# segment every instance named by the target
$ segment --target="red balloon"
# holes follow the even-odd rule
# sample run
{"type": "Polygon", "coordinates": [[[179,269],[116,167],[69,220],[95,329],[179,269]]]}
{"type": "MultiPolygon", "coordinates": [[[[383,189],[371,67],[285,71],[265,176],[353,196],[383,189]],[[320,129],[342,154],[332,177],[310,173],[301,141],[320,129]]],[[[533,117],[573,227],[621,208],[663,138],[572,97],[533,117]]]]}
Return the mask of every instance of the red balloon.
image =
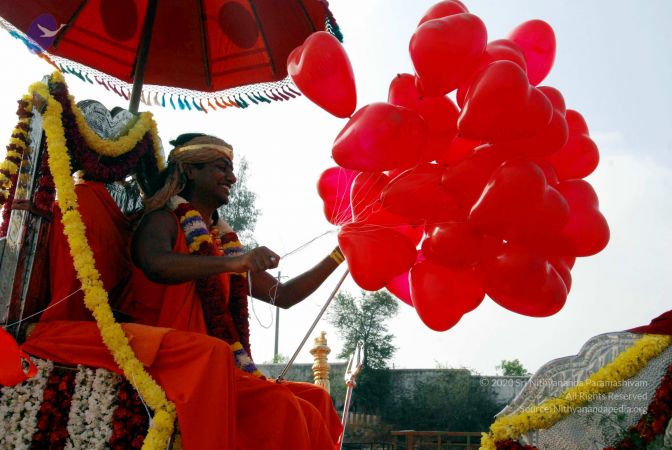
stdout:
{"type": "Polygon", "coordinates": [[[400,300],[408,305],[412,307],[413,305],[411,298],[410,290],[409,277],[409,273],[407,272],[396,276],[391,279],[385,287],[392,294],[400,300]]]}
{"type": "Polygon", "coordinates": [[[431,20],[461,13],[469,13],[467,8],[460,0],[444,0],[434,5],[427,11],[418,24],[419,26],[428,21],[431,20]]]}
{"type": "Polygon", "coordinates": [[[514,29],[508,38],[517,43],[523,52],[527,63],[527,72],[530,84],[537,86],[548,74],[554,63],[556,48],[555,34],[551,26],[547,23],[541,20],[532,20],[523,23],[514,29]]]}
{"type": "Polygon", "coordinates": [[[545,128],[535,135],[522,139],[504,141],[492,144],[512,158],[519,157],[538,158],[551,155],[559,151],[568,141],[568,127],[567,122],[563,114],[557,109],[553,109],[552,119],[545,128]]]}
{"type": "Polygon", "coordinates": [[[393,227],[394,230],[404,235],[413,245],[417,247],[424,235],[424,227],[421,225],[401,224],[403,225],[397,225],[393,227]]]}
{"type": "Polygon", "coordinates": [[[491,145],[484,145],[474,149],[463,159],[445,170],[441,182],[442,188],[450,194],[460,200],[460,205],[463,209],[470,210],[475,202],[481,195],[490,178],[496,169],[505,161],[506,155],[491,145]]]}
{"type": "Polygon", "coordinates": [[[551,103],[543,93],[529,83],[524,71],[512,61],[498,61],[491,64],[479,74],[469,91],[464,108],[461,112],[458,121],[458,129],[463,136],[467,138],[494,142],[528,137],[543,131],[551,121],[553,110],[551,103]]]}
{"type": "Polygon", "coordinates": [[[471,269],[463,270],[457,270],[425,261],[414,265],[410,272],[410,288],[413,304],[421,320],[430,328],[436,331],[445,331],[453,327],[461,318],[464,314],[473,310],[482,302],[485,294],[481,283],[475,271],[471,269]]]}
{"type": "Polygon", "coordinates": [[[372,230],[368,224],[352,223],[343,226],[339,232],[338,237],[339,245],[345,256],[352,276],[356,283],[363,289],[370,291],[376,291],[382,288],[394,277],[409,270],[416,260],[417,254],[415,247],[403,234],[388,228],[380,228],[372,230]]]}
{"type": "Polygon", "coordinates": [[[354,170],[365,172],[378,172],[392,169],[413,167],[420,159],[427,140],[428,129],[425,121],[415,112],[410,109],[385,103],[373,103],[358,110],[337,136],[331,153],[338,165],[354,170]]]}
{"type": "Polygon", "coordinates": [[[456,132],[456,123],[459,111],[456,105],[447,96],[431,97],[424,97],[418,92],[415,82],[415,76],[408,74],[398,74],[393,80],[390,85],[388,96],[388,102],[392,104],[408,108],[418,113],[427,123],[430,136],[432,137],[453,138],[456,132]]]}
{"type": "MultiPolygon", "coordinates": [[[[413,307],[410,291],[409,271],[393,277],[386,286],[387,290],[399,299],[410,306],[413,307]]],[[[418,251],[417,256],[416,263],[426,260],[425,259],[421,251],[418,251]]]]}
{"type": "Polygon", "coordinates": [[[563,95],[558,89],[548,86],[539,86],[538,88],[551,102],[554,108],[560,111],[564,116],[566,112],[566,107],[563,95]]]}
{"type": "Polygon", "coordinates": [[[565,285],[568,294],[570,292],[572,284],[571,269],[573,262],[575,258],[571,257],[572,259],[572,264],[571,266],[564,257],[557,256],[549,259],[549,262],[558,273],[562,279],[565,285]]]}
{"type": "Polygon", "coordinates": [[[610,238],[610,230],[606,220],[599,210],[599,204],[597,196],[591,185],[583,180],[571,180],[558,183],[557,189],[564,197],[569,205],[570,212],[568,223],[560,232],[561,240],[565,242],[567,247],[561,253],[576,256],[589,256],[597,253],[606,247],[610,238]]]}
{"type": "Polygon", "coordinates": [[[483,144],[483,142],[478,140],[470,140],[459,136],[455,136],[448,145],[446,145],[441,153],[437,155],[436,159],[437,163],[444,165],[452,165],[464,159],[468,155],[477,147],[483,144]]]}
{"type": "Polygon", "coordinates": [[[352,206],[353,220],[357,222],[361,222],[367,220],[375,213],[380,213],[382,208],[380,198],[382,189],[387,185],[390,179],[387,175],[379,172],[372,172],[370,173],[360,173],[354,180],[352,185],[350,201],[352,206]]]}
{"type": "Polygon", "coordinates": [[[509,244],[502,244],[500,250],[492,257],[485,261],[482,267],[485,277],[485,289],[488,296],[501,306],[514,312],[533,317],[545,317],[555,314],[564,306],[567,295],[567,288],[562,278],[551,264],[541,256],[522,247],[509,244]]]}
{"type": "Polygon", "coordinates": [[[457,201],[440,187],[444,167],[433,164],[425,163],[413,169],[408,170],[389,182],[382,192],[381,197],[383,208],[388,211],[405,217],[414,223],[422,222],[434,218],[438,212],[456,207],[457,201]]]}
{"type": "Polygon", "coordinates": [[[542,159],[535,159],[534,161],[542,170],[549,185],[554,186],[559,182],[557,175],[554,168],[550,162],[546,160],[542,159]]]}
{"type": "Polygon", "coordinates": [[[358,172],[338,167],[333,167],[326,170],[321,174],[317,184],[319,194],[324,203],[324,213],[327,220],[334,225],[340,225],[352,221],[352,213],[350,199],[351,186],[358,172]]]}
{"type": "Polygon", "coordinates": [[[483,236],[467,222],[450,222],[429,226],[427,232],[427,237],[422,244],[422,252],[426,256],[427,260],[437,264],[459,268],[469,267],[474,265],[479,261],[482,256],[483,250],[483,236]]]}
{"type": "Polygon", "coordinates": [[[322,108],[337,117],[344,118],[351,116],[355,109],[357,101],[353,70],[346,52],[338,40],[331,34],[325,31],[319,31],[310,35],[301,46],[296,47],[289,55],[287,62],[287,70],[292,80],[305,96],[322,108]]]}
{"type": "MultiPolygon", "coordinates": [[[[478,74],[493,62],[505,60],[510,61],[520,66],[523,71],[527,70],[525,59],[522,51],[515,42],[508,39],[500,39],[488,43],[484,53],[481,57],[474,75],[478,74]]],[[[471,77],[467,82],[458,89],[456,99],[459,106],[463,107],[466,95],[475,77],[471,77]]]]}
{"type": "Polygon", "coordinates": [[[555,189],[547,184],[543,171],[533,162],[525,160],[512,160],[504,163],[495,171],[479,199],[470,211],[469,222],[484,232],[508,239],[527,239],[531,236],[558,232],[567,224],[569,216],[569,207],[563,196],[555,189]]]}
{"type": "Polygon", "coordinates": [[[557,152],[547,157],[555,169],[559,179],[564,180],[584,178],[591,174],[597,167],[599,163],[599,152],[597,147],[593,140],[589,137],[588,130],[584,120],[578,112],[568,110],[567,114],[569,129],[569,137],[565,145],[557,152]]]}
{"type": "Polygon", "coordinates": [[[585,120],[581,114],[574,110],[569,109],[565,111],[565,116],[568,123],[568,127],[571,132],[578,134],[584,134],[589,135],[589,130],[587,124],[585,120]]]}
{"type": "Polygon", "coordinates": [[[14,386],[35,375],[38,371],[27,354],[21,351],[16,341],[5,329],[0,327],[0,386],[14,386]],[[24,372],[23,365],[24,362],[28,364],[28,370],[24,372]]]}
{"type": "Polygon", "coordinates": [[[427,21],[417,28],[411,39],[409,48],[414,67],[422,86],[422,91],[428,96],[438,96],[446,94],[460,86],[470,77],[477,66],[479,60],[485,49],[487,41],[487,31],[485,25],[477,16],[467,13],[461,13],[427,21]]]}

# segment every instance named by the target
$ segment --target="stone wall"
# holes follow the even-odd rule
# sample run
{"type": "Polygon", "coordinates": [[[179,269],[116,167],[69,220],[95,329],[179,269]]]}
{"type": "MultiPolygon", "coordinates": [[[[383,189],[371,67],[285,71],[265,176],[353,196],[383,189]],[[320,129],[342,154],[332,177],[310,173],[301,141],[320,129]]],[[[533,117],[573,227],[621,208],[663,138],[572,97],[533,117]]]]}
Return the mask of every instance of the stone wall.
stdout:
{"type": "MultiPolygon", "coordinates": [[[[472,375],[474,381],[492,388],[496,403],[503,406],[507,404],[521,391],[529,377],[503,376],[488,376],[472,375]]],[[[396,392],[412,389],[417,382],[430,383],[447,370],[466,370],[464,369],[391,369],[393,385],[397,386],[396,392]]],[[[344,393],[344,375],[346,366],[346,362],[337,362],[329,364],[331,368],[330,375],[331,391],[337,410],[342,409],[344,393]]],[[[293,381],[313,382],[312,364],[294,364],[285,379],[293,381]]],[[[276,378],[284,368],[285,364],[264,364],[258,366],[261,371],[271,378],[276,378]]]]}

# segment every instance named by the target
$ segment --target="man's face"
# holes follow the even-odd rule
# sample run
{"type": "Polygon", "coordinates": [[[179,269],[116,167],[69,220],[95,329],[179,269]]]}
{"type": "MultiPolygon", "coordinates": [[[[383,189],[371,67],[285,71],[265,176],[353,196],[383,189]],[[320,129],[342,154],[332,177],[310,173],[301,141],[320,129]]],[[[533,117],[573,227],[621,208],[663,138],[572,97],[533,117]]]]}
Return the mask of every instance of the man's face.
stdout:
{"type": "Polygon", "coordinates": [[[204,163],[201,168],[194,167],[192,171],[192,178],[194,190],[200,197],[202,195],[207,196],[212,195],[220,205],[228,203],[230,190],[236,179],[233,169],[233,162],[223,157],[208,163],[204,163]]]}

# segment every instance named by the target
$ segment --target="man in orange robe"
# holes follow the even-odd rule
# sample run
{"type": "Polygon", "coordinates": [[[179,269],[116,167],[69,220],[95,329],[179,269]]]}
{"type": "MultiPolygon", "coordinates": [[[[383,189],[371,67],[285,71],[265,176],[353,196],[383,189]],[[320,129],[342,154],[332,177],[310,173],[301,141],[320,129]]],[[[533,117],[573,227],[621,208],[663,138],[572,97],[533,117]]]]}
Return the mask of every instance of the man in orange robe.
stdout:
{"type": "Polygon", "coordinates": [[[220,337],[231,344],[240,367],[236,370],[237,418],[238,430],[257,430],[256,434],[239,431],[238,446],[242,449],[304,449],[300,442],[293,443],[274,437],[292,416],[302,419],[289,409],[275,407],[282,404],[291,405],[297,402],[307,423],[310,449],[334,448],[343,428],[329,396],[322,388],[306,383],[285,382],[278,384],[243,371],[253,372],[255,368],[250,358],[247,337],[248,320],[245,297],[241,315],[231,293],[232,274],[247,273],[250,278],[253,296],[286,308],[298,303],[312,293],[338,267],[339,259],[329,255],[308,271],[285,283],[280,283],[264,270],[277,267],[280,257],[265,247],[260,247],[238,256],[222,256],[204,243],[213,224],[213,216],[218,207],[228,202],[229,189],[236,181],[233,171],[231,147],[220,139],[203,135],[185,135],[170,154],[162,188],[146,201],[146,213],[134,236],[132,250],[134,268],[132,303],[125,307],[134,322],[210,335],[218,327],[208,315],[209,303],[222,303],[222,314],[233,320],[232,329],[220,337]],[[212,283],[223,291],[212,301],[212,283]]]}

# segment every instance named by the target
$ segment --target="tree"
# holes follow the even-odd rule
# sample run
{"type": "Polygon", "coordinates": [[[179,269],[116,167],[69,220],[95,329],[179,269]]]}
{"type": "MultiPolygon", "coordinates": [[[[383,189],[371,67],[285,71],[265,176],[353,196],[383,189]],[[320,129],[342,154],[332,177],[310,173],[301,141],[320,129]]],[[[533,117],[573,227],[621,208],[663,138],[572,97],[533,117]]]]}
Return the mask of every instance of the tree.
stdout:
{"type": "Polygon", "coordinates": [[[495,415],[502,407],[496,403],[491,386],[480,383],[474,373],[466,369],[442,369],[434,377],[427,379],[418,379],[410,389],[401,389],[391,396],[383,412],[383,420],[402,429],[459,431],[482,431],[487,430],[495,415]]]}
{"type": "Polygon", "coordinates": [[[363,350],[363,364],[365,368],[376,369],[388,368],[388,363],[397,348],[391,343],[395,336],[388,332],[386,320],[396,315],[399,309],[398,301],[385,291],[380,291],[373,293],[362,292],[362,296],[356,299],[350,293],[339,293],[336,297],[328,316],[329,322],[337,328],[344,342],[342,350],[337,356],[341,358],[347,358],[353,353],[359,344],[363,350]]]}
{"type": "Polygon", "coordinates": [[[249,164],[245,158],[241,158],[236,174],[237,181],[232,187],[229,196],[229,202],[218,209],[218,213],[222,216],[237,233],[242,243],[248,248],[256,246],[256,241],[253,234],[260,212],[255,206],[256,194],[250,190],[247,185],[249,164]]]}
{"type": "Polygon", "coordinates": [[[517,358],[513,360],[502,360],[500,365],[496,365],[496,370],[502,370],[502,375],[507,376],[524,376],[529,375],[528,371],[524,368],[522,364],[517,358]]]}
{"type": "Polygon", "coordinates": [[[380,291],[373,293],[362,292],[362,296],[356,299],[350,293],[342,293],[338,294],[328,314],[328,321],[337,328],[344,343],[343,348],[337,357],[346,358],[351,356],[359,344],[363,350],[362,358],[363,368],[357,379],[357,386],[353,394],[352,411],[364,412],[371,414],[379,414],[385,409],[385,401],[391,393],[390,372],[387,368],[388,364],[396,349],[392,342],[395,336],[388,332],[387,320],[398,313],[398,301],[386,292],[380,291]]]}

